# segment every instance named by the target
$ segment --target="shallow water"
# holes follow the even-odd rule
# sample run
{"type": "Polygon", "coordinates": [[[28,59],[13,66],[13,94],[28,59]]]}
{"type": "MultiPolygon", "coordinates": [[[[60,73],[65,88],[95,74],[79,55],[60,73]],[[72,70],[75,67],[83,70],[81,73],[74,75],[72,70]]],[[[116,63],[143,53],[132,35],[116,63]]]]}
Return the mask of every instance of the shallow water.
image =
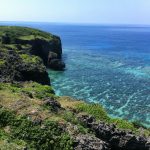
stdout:
{"type": "Polygon", "coordinates": [[[63,53],[67,55],[69,52],[69,58],[64,58],[67,65],[67,69],[65,72],[61,72],[49,71],[49,74],[51,78],[52,83],[58,95],[67,95],[72,96],[79,99],[83,99],[89,102],[94,102],[102,104],[108,111],[111,116],[116,117],[127,118],[133,120],[139,120],[143,122],[148,126],[150,119],[150,79],[150,71],[148,66],[137,65],[137,61],[131,60],[127,58],[123,60],[122,56],[110,55],[110,56],[98,53],[92,54],[89,52],[78,52],[74,51],[66,50],[63,53]]]}
{"type": "MultiPolygon", "coordinates": [[[[51,79],[52,84],[55,90],[58,95],[65,95],[72,96],[78,99],[82,99],[89,102],[94,102],[102,104],[107,110],[110,115],[114,117],[119,117],[128,119],[133,120],[137,120],[142,122],[146,125],[150,127],[150,27],[128,26],[92,26],[55,24],[23,23],[10,23],[16,25],[35,27],[61,36],[62,41],[63,45],[63,58],[66,64],[66,71],[62,72],[58,72],[49,70],[49,75],[51,79]]],[[[10,24],[9,22],[4,24],[10,24]]]]}

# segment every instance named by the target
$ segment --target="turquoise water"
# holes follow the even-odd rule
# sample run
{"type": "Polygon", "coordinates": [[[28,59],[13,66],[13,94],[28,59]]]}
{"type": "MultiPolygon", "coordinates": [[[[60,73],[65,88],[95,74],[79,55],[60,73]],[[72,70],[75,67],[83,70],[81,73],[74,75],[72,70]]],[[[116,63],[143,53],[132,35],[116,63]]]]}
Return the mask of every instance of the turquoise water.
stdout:
{"type": "Polygon", "coordinates": [[[69,58],[64,58],[67,65],[67,70],[64,72],[57,72],[49,70],[49,74],[51,79],[52,84],[54,87],[58,95],[67,95],[72,96],[78,99],[83,99],[89,102],[93,102],[102,104],[107,110],[111,116],[124,118],[132,120],[140,120],[148,126],[150,121],[150,66],[146,65],[147,66],[137,65],[138,61],[136,60],[131,60],[131,58],[125,58],[121,55],[117,56],[117,54],[108,55],[106,54],[96,53],[94,54],[90,52],[76,52],[76,50],[71,51],[66,49],[63,53],[67,55],[69,52],[69,58]]]}
{"type": "Polygon", "coordinates": [[[149,127],[150,121],[150,41],[150,28],[119,27],[84,27],[76,26],[78,27],[67,28],[66,34],[64,36],[64,47],[63,51],[64,55],[64,59],[66,63],[66,72],[55,72],[50,70],[49,73],[52,83],[58,95],[67,95],[72,96],[78,99],[82,99],[91,102],[99,103],[103,105],[111,116],[124,118],[132,120],[137,120],[142,122],[149,127]]]}
{"type": "MultiPolygon", "coordinates": [[[[74,97],[78,99],[82,99],[88,102],[93,102],[102,104],[106,109],[111,116],[115,117],[119,117],[131,120],[137,120],[150,127],[150,27],[128,26],[104,26],[74,25],[37,23],[10,23],[16,25],[35,27],[58,35],[61,37],[63,45],[63,58],[66,64],[66,70],[63,72],[58,72],[50,70],[48,71],[51,79],[51,82],[55,90],[58,95],[65,95],[74,97]]],[[[10,24],[9,22],[4,24],[10,24]]]]}

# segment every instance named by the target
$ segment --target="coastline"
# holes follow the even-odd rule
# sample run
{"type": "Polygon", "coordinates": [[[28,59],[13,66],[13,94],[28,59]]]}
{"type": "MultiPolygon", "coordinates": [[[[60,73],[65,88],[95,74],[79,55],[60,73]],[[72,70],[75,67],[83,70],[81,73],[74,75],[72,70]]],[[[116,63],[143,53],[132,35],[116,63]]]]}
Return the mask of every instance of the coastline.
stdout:
{"type": "MultiPolygon", "coordinates": [[[[51,39],[55,44],[55,36],[50,35],[41,31],[30,29],[27,30],[24,34],[29,33],[23,36],[17,35],[21,28],[15,28],[15,32],[12,31],[3,37],[0,49],[0,62],[1,72],[0,93],[1,97],[0,106],[0,116],[2,121],[0,123],[1,128],[0,129],[1,136],[0,143],[4,150],[5,146],[10,147],[13,145],[14,149],[18,146],[18,149],[31,149],[29,148],[38,149],[70,149],[68,150],[74,149],[85,148],[89,149],[93,147],[99,149],[104,150],[123,149],[127,150],[132,148],[134,150],[149,150],[149,142],[148,138],[150,135],[149,129],[144,129],[139,123],[131,123],[125,120],[117,119],[113,119],[109,117],[103,107],[97,104],[90,104],[67,97],[59,97],[55,94],[53,89],[47,81],[48,75],[46,72],[46,67],[42,61],[43,57],[39,55],[32,54],[32,51],[38,49],[30,48],[29,43],[33,46],[31,41],[35,41],[34,36],[31,36],[31,39],[25,37],[36,33],[38,33],[38,38],[46,40],[51,39]],[[34,78],[35,74],[39,75],[41,72],[41,78],[34,78]],[[11,74],[13,70],[14,72],[14,76],[10,76],[11,74]],[[19,37],[19,43],[13,43],[16,42],[19,37]],[[11,65],[7,69],[6,65],[11,65]],[[42,76],[45,81],[41,80],[42,76]],[[11,34],[15,33],[15,37],[11,34]],[[29,74],[33,76],[28,76],[29,74]]],[[[54,43],[50,49],[57,47],[54,43]]],[[[44,46],[42,41],[41,45],[44,46]]],[[[37,46],[36,42],[34,46],[37,46]]]]}

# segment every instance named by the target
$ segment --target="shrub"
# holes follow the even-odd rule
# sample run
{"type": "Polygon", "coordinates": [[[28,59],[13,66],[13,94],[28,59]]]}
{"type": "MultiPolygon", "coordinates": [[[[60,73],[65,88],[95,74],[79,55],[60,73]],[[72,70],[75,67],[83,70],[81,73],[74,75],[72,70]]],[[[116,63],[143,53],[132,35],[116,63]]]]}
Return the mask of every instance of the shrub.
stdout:
{"type": "Polygon", "coordinates": [[[71,112],[70,111],[66,111],[65,113],[64,111],[63,118],[68,122],[70,122],[74,124],[78,124],[79,122],[75,115],[71,112]]]}
{"type": "Polygon", "coordinates": [[[67,133],[63,133],[63,132],[62,128],[57,124],[59,123],[49,121],[44,123],[42,128],[40,125],[34,125],[33,122],[32,122],[28,120],[23,120],[25,121],[21,122],[20,126],[17,126],[13,128],[12,135],[15,138],[21,139],[25,141],[29,144],[30,148],[41,149],[47,150],[52,149],[63,149],[65,150],[69,148],[70,150],[72,146],[72,141],[67,133]]]}
{"type": "MultiPolygon", "coordinates": [[[[23,116],[16,116],[14,112],[11,112],[3,108],[1,108],[0,111],[0,118],[1,122],[0,123],[1,127],[10,126],[9,140],[10,142],[20,140],[25,142],[26,143],[27,143],[29,149],[38,149],[49,150],[49,149],[53,150],[57,149],[58,150],[71,150],[72,148],[73,142],[70,137],[57,122],[49,121],[43,121],[43,124],[41,125],[35,125],[34,122],[30,121],[27,117],[23,116]]],[[[0,132],[0,135],[6,135],[2,132],[0,132]]]]}
{"type": "Polygon", "coordinates": [[[12,112],[5,109],[1,107],[0,110],[0,127],[6,127],[4,126],[9,125],[14,121],[15,117],[15,116],[12,112]]]}

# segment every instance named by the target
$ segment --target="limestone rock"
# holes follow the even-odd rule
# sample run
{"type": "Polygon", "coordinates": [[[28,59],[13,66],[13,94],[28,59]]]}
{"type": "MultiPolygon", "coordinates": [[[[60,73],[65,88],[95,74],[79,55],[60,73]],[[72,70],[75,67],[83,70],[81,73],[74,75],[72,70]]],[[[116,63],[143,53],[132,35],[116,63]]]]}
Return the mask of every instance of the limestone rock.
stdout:
{"type": "Polygon", "coordinates": [[[75,139],[76,143],[75,141],[75,145],[74,149],[77,150],[110,150],[109,145],[105,142],[91,135],[84,135],[80,134],[82,135],[77,135],[77,137],[75,139]]]}
{"type": "Polygon", "coordinates": [[[149,150],[150,148],[149,140],[142,136],[136,136],[131,132],[129,132],[117,129],[117,127],[113,124],[109,125],[103,122],[101,122],[97,123],[94,118],[94,117],[86,115],[81,115],[83,116],[79,116],[79,120],[85,124],[88,127],[95,132],[96,137],[104,141],[109,144],[112,150],[149,150]]]}
{"type": "Polygon", "coordinates": [[[53,59],[49,62],[48,66],[53,69],[56,70],[63,71],[65,68],[65,63],[59,59],[53,59]]]}
{"type": "Polygon", "coordinates": [[[61,106],[59,102],[53,98],[52,97],[44,100],[44,105],[49,106],[53,109],[51,110],[57,111],[62,108],[61,107],[61,106]]]}
{"type": "Polygon", "coordinates": [[[23,27],[5,26],[0,26],[0,77],[0,81],[2,82],[23,81],[30,81],[30,80],[38,82],[44,84],[50,84],[50,80],[47,73],[46,68],[48,66],[56,70],[63,70],[65,66],[64,61],[63,63],[61,59],[62,55],[62,50],[61,41],[59,37],[42,31],[30,28],[23,27]],[[48,59],[50,51],[51,52],[58,56],[56,57],[49,63],[48,64],[49,57],[48,59]]]}

